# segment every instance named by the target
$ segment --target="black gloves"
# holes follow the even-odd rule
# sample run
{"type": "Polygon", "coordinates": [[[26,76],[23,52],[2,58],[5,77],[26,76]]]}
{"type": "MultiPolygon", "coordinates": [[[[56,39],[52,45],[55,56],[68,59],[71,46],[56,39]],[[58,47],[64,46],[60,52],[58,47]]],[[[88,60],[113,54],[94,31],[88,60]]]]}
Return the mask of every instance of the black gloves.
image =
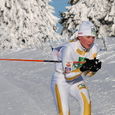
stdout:
{"type": "Polygon", "coordinates": [[[80,71],[85,72],[83,71],[88,71],[97,72],[100,68],[101,70],[101,66],[102,62],[98,60],[100,59],[93,58],[95,59],[91,59],[91,60],[86,58],[85,60],[87,61],[81,66],[80,71]]]}
{"type": "Polygon", "coordinates": [[[102,62],[100,61],[99,60],[99,59],[94,58],[94,63],[91,69],[90,70],[90,71],[95,72],[96,72],[100,69],[101,69],[102,62]]]}

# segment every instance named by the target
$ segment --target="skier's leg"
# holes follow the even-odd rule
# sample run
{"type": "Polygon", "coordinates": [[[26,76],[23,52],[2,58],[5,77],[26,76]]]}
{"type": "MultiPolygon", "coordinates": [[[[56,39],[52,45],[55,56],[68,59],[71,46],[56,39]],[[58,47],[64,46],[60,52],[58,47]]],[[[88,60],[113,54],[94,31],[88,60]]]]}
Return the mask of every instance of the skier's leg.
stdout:
{"type": "Polygon", "coordinates": [[[88,90],[84,82],[85,81],[80,81],[82,82],[76,83],[71,87],[71,95],[76,99],[79,101],[81,109],[81,115],[91,115],[91,103],[89,95],[88,90]]]}
{"type": "Polygon", "coordinates": [[[58,85],[60,84],[55,84],[55,90],[56,100],[58,108],[58,111],[59,115],[69,115],[70,114],[69,111],[68,98],[68,94],[63,86],[58,85]]]}
{"type": "Polygon", "coordinates": [[[69,107],[68,100],[69,92],[68,94],[69,91],[67,83],[62,81],[63,82],[59,81],[55,81],[57,82],[53,83],[53,90],[52,90],[55,101],[56,106],[58,111],[58,115],[70,115],[69,107]]]}

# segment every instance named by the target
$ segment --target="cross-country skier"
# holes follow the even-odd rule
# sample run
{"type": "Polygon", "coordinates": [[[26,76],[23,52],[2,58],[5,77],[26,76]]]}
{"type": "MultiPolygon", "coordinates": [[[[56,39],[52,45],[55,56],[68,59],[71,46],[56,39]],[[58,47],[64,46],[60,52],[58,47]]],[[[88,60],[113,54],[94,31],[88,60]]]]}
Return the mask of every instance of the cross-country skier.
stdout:
{"type": "Polygon", "coordinates": [[[82,77],[83,74],[87,76],[93,76],[101,67],[101,63],[98,58],[97,60],[96,58],[97,52],[97,48],[94,42],[96,38],[96,31],[94,26],[91,22],[87,21],[85,21],[81,23],[79,28],[77,38],[76,36],[76,41],[68,43],[66,45],[54,49],[54,56],[55,60],[60,60],[63,62],[61,63],[56,63],[55,72],[54,72],[51,84],[52,88],[53,95],[55,100],[55,104],[57,105],[58,115],[70,115],[70,111],[68,99],[69,96],[73,96],[75,99],[79,101],[81,109],[81,115],[91,115],[91,102],[88,90],[88,88],[85,83],[82,77]],[[74,63],[74,61],[77,61],[82,63],[74,63]]]}

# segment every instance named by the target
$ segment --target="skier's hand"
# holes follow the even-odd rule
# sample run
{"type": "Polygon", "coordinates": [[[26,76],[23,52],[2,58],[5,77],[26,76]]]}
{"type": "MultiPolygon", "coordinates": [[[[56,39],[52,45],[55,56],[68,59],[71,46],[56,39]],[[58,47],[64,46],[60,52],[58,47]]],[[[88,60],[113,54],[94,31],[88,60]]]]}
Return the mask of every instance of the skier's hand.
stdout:
{"type": "Polygon", "coordinates": [[[100,60],[95,58],[93,59],[89,60],[91,59],[86,59],[86,62],[81,66],[80,71],[84,72],[87,71],[97,72],[100,68],[101,69],[102,62],[100,61],[98,61],[100,60]]]}
{"type": "Polygon", "coordinates": [[[101,69],[102,62],[100,61],[99,60],[99,59],[94,58],[94,62],[92,68],[91,66],[90,71],[95,72],[96,72],[100,69],[101,69]]]}
{"type": "Polygon", "coordinates": [[[94,64],[94,59],[92,60],[86,58],[85,60],[86,62],[81,66],[80,71],[84,72],[92,69],[93,70],[95,68],[92,68],[94,64]]]}

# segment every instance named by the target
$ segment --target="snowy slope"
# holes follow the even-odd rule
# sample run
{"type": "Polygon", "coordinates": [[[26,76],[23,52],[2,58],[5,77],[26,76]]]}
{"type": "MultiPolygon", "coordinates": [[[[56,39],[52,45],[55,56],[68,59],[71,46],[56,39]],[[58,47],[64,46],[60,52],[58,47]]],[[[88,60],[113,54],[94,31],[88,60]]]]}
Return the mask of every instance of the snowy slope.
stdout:
{"type": "MultiPolygon", "coordinates": [[[[50,83],[51,77],[53,70],[54,64],[52,63],[48,63],[26,62],[12,62],[0,61],[0,115],[56,115],[55,108],[50,88],[50,83]]],[[[91,115],[115,115],[115,97],[114,99],[115,91],[115,70],[114,72],[115,64],[115,38],[112,39],[107,41],[107,45],[108,51],[100,51],[99,54],[99,58],[103,61],[103,65],[101,70],[94,76],[96,77],[88,78],[83,77],[86,81],[89,88],[92,101],[92,110],[93,114],[91,115]]],[[[48,54],[51,54],[51,50],[49,49],[46,51],[38,50],[32,49],[34,50],[24,50],[4,55],[1,55],[0,58],[11,58],[32,59],[49,59],[52,57],[48,54]]],[[[71,115],[79,115],[79,107],[78,102],[75,101],[71,98],[70,98],[71,102],[70,107],[71,105],[71,115]]],[[[99,43],[101,43],[100,40],[99,43]]]]}

